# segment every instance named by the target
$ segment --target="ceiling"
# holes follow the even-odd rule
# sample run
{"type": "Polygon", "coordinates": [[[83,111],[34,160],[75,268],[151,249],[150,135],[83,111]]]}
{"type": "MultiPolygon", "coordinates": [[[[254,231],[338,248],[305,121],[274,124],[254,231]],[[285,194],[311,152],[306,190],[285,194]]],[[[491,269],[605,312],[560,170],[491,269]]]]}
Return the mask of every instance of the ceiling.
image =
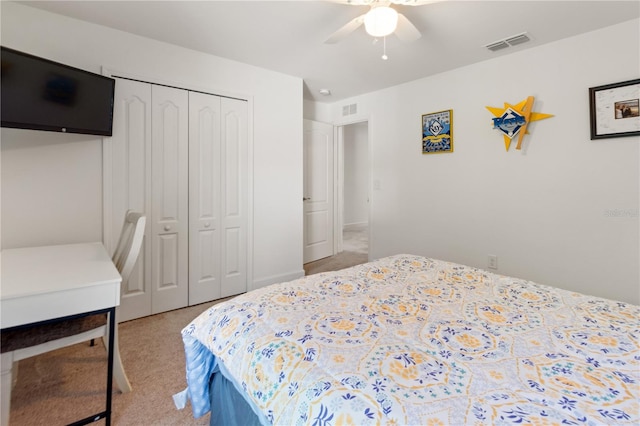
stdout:
{"type": "Polygon", "coordinates": [[[348,4],[348,0],[316,1],[237,1],[18,1],[23,4],[203,52],[299,77],[304,80],[304,98],[321,102],[332,102],[410,81],[636,18],[640,16],[640,1],[523,1],[465,1],[443,0],[417,6],[397,5],[392,6],[406,16],[422,34],[422,39],[409,43],[402,42],[393,35],[386,37],[387,61],[381,60],[383,40],[375,41],[362,27],[337,44],[323,43],[330,35],[354,18],[367,12],[369,6],[348,4]],[[487,50],[484,45],[527,31],[531,42],[494,52],[487,50]],[[318,90],[327,88],[332,94],[324,97],[318,90]]]}

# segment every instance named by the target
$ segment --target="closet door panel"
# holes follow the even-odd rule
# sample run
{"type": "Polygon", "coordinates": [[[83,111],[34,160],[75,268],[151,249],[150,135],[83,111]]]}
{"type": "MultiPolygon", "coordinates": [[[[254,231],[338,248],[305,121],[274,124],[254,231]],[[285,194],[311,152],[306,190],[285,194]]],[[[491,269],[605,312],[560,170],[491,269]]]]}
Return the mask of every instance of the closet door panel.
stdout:
{"type": "Polygon", "coordinates": [[[190,212],[189,235],[189,304],[192,305],[221,298],[220,275],[220,219],[221,193],[220,142],[221,138],[220,115],[220,97],[194,92],[189,92],[189,155],[190,159],[189,180],[189,208],[190,212]]]}
{"type": "Polygon", "coordinates": [[[248,156],[247,152],[248,128],[247,118],[248,114],[246,101],[224,98],[221,101],[222,128],[221,163],[224,179],[222,189],[222,215],[221,219],[222,237],[222,257],[221,296],[226,297],[247,291],[247,268],[246,264],[247,254],[247,228],[248,224],[247,203],[247,166],[248,156]]]}
{"type": "MultiPolygon", "coordinates": [[[[124,221],[126,211],[130,209],[149,215],[151,195],[148,186],[151,179],[151,131],[152,105],[150,84],[121,79],[116,80],[114,107],[113,136],[104,143],[110,144],[111,162],[111,199],[106,208],[110,208],[110,214],[105,216],[111,218],[110,230],[112,235],[106,235],[105,242],[113,252],[117,244],[124,221]]],[[[151,314],[151,289],[150,285],[151,267],[151,245],[148,237],[150,225],[147,220],[147,228],[138,260],[127,282],[121,285],[121,302],[117,314],[118,321],[125,321],[151,314]]]]}
{"type": "Polygon", "coordinates": [[[242,273],[241,266],[242,241],[243,233],[238,226],[233,228],[227,228],[225,238],[226,245],[225,246],[226,257],[225,270],[225,277],[229,278],[238,276],[242,273]]]}
{"type": "Polygon", "coordinates": [[[171,290],[178,287],[180,277],[179,275],[180,267],[178,263],[179,259],[179,238],[177,233],[171,234],[163,234],[158,237],[158,248],[159,252],[158,256],[160,260],[158,265],[157,265],[160,270],[158,284],[157,282],[158,289],[162,290],[166,289],[171,290]]]}
{"type": "Polygon", "coordinates": [[[152,124],[152,197],[153,201],[152,214],[153,237],[152,252],[152,312],[156,313],[187,306],[188,300],[188,124],[188,91],[161,86],[152,86],[153,111],[152,124]]]}

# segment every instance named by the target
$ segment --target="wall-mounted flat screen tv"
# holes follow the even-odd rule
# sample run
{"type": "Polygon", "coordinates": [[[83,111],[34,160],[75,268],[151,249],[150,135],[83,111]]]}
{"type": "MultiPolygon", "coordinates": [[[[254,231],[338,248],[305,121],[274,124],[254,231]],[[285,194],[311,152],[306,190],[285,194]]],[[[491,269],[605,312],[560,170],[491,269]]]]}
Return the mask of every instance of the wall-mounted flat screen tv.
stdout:
{"type": "Polygon", "coordinates": [[[0,57],[1,63],[0,117],[2,127],[110,136],[112,135],[113,107],[115,80],[107,77],[7,48],[1,47],[0,57]]]}

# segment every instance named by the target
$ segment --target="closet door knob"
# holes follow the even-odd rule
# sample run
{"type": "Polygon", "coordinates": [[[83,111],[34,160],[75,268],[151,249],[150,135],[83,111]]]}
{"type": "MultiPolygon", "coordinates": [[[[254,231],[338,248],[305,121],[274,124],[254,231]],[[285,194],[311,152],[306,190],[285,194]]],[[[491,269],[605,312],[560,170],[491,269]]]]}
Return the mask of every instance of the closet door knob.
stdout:
{"type": "Polygon", "coordinates": [[[170,231],[171,227],[167,225],[164,226],[164,231],[170,231]]]}
{"type": "Polygon", "coordinates": [[[205,228],[209,228],[210,227],[210,223],[208,222],[207,221],[204,225],[205,228]]]}

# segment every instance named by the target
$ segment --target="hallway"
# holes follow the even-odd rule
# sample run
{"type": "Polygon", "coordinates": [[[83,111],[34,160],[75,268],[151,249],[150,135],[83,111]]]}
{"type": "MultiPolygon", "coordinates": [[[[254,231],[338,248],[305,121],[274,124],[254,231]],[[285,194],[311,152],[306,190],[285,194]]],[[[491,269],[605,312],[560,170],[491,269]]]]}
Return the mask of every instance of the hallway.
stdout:
{"type": "Polygon", "coordinates": [[[310,275],[322,272],[333,271],[342,269],[364,263],[368,262],[368,228],[365,224],[360,226],[349,226],[343,232],[343,251],[333,256],[308,263],[304,265],[305,275],[310,275]]]}

